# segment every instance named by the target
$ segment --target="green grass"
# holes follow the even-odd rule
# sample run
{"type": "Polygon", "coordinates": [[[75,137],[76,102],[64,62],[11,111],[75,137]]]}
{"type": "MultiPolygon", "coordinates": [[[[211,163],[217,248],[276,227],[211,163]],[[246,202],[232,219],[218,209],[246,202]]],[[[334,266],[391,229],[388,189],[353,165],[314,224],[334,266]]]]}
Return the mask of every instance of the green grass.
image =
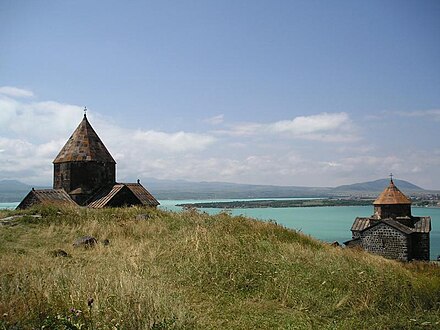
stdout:
{"type": "MultiPolygon", "coordinates": [[[[52,207],[20,212],[26,214],[38,213],[44,215],[40,219],[27,216],[17,226],[0,226],[0,329],[420,329],[440,328],[440,266],[426,263],[403,264],[359,251],[335,248],[275,224],[222,214],[212,216],[193,210],[177,213],[136,208],[94,210],[52,207]],[[73,240],[84,235],[92,235],[99,240],[110,239],[110,245],[99,244],[93,248],[73,248],[73,240]],[[56,257],[52,252],[58,249],[66,251],[70,257],[56,257]],[[148,220],[136,220],[136,214],[149,213],[148,220]]],[[[2,211],[0,217],[15,213],[2,211]]]]}

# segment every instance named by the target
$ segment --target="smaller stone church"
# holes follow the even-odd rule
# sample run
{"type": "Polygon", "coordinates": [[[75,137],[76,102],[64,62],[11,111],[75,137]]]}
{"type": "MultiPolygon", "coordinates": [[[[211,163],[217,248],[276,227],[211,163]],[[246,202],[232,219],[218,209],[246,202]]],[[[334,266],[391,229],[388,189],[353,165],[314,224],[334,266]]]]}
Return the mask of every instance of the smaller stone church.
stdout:
{"type": "Polygon", "coordinates": [[[79,205],[93,208],[114,207],[140,205],[150,207],[157,207],[159,203],[142,185],[139,180],[135,183],[116,183],[116,162],[88,121],[85,113],[83,119],[72,135],[58,154],[53,162],[54,166],[54,172],[53,189],[32,189],[25,197],[17,207],[17,209],[25,209],[37,204],[62,203],[72,205],[79,205]]]}
{"type": "Polygon", "coordinates": [[[345,242],[345,245],[349,247],[360,247],[368,252],[377,254],[390,259],[394,259],[402,261],[419,260],[429,260],[430,256],[430,242],[431,220],[430,216],[422,217],[412,216],[411,211],[411,200],[398,189],[391,178],[389,186],[384,190],[374,202],[374,214],[370,217],[365,218],[359,217],[356,218],[351,228],[352,234],[352,240],[345,242]]]}

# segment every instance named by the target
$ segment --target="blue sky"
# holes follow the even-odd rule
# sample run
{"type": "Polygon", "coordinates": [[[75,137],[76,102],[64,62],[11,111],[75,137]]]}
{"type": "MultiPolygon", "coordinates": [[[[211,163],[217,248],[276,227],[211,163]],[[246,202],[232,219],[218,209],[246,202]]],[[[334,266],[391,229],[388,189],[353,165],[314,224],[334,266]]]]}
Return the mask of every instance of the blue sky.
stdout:
{"type": "Polygon", "coordinates": [[[81,119],[83,106],[87,105],[91,122],[118,163],[118,176],[121,181],[143,177],[288,185],[331,186],[386,177],[389,172],[427,188],[440,190],[440,1],[98,1],[18,1],[0,2],[0,179],[13,178],[32,183],[50,183],[53,159],[81,119]]]}

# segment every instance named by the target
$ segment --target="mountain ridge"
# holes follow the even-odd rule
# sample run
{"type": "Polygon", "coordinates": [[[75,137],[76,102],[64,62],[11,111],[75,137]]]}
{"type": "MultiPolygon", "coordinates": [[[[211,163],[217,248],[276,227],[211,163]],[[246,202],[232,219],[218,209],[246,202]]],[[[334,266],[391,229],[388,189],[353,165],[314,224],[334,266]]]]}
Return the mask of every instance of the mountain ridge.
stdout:
{"type": "MultiPolygon", "coordinates": [[[[329,197],[336,196],[367,195],[372,196],[376,195],[385,189],[389,183],[389,179],[382,179],[332,187],[281,186],[269,185],[242,184],[226,182],[213,182],[205,181],[195,182],[183,180],[164,180],[152,178],[145,178],[141,181],[151,193],[159,199],[214,199],[237,198],[278,198],[301,197],[329,197]]],[[[32,186],[17,180],[0,180],[0,202],[15,202],[19,201],[28,193],[32,186]]],[[[397,187],[407,194],[416,193],[425,193],[429,191],[407,181],[403,180],[394,180],[397,187]]],[[[37,188],[49,188],[47,187],[34,187],[37,188]]]]}
{"type": "MultiPolygon", "coordinates": [[[[338,186],[334,188],[335,190],[342,191],[346,190],[351,191],[376,191],[379,189],[383,190],[386,186],[387,187],[390,181],[389,179],[379,179],[377,180],[364,182],[338,186]]],[[[393,181],[398,188],[402,190],[421,191],[425,191],[425,189],[418,186],[407,181],[403,180],[394,179],[393,181]]]]}

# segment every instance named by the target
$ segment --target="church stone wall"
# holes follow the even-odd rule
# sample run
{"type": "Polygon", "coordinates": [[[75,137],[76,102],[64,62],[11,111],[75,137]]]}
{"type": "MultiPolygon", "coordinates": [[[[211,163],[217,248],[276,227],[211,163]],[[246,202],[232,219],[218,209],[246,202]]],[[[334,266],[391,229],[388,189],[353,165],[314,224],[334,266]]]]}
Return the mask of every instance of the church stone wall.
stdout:
{"type": "Polygon", "coordinates": [[[33,192],[30,192],[17,207],[17,209],[26,209],[40,203],[40,201],[38,200],[33,192]]]}
{"type": "Polygon", "coordinates": [[[70,163],[60,163],[58,164],[54,164],[54,173],[53,188],[56,189],[63,189],[67,192],[71,191],[70,190],[70,173],[69,169],[70,167],[70,163]]]}
{"type": "Polygon", "coordinates": [[[63,189],[68,193],[69,193],[76,189],[81,188],[84,194],[91,194],[95,192],[100,188],[104,186],[115,184],[115,163],[89,162],[67,162],[65,163],[60,163],[54,164],[54,189],[63,189]]]}
{"type": "Polygon", "coordinates": [[[374,210],[374,214],[376,218],[381,219],[389,218],[404,217],[410,217],[411,215],[411,205],[409,204],[391,204],[387,205],[375,205],[374,210]]]}
{"type": "Polygon", "coordinates": [[[131,191],[131,190],[126,187],[124,187],[118,194],[111,199],[107,205],[107,207],[119,207],[135,205],[139,205],[139,200],[131,191]]]}
{"type": "Polygon", "coordinates": [[[413,259],[422,260],[429,260],[430,258],[430,240],[429,233],[416,233],[418,234],[413,234],[413,238],[412,247],[413,245],[412,257],[413,259]]]}
{"type": "Polygon", "coordinates": [[[409,237],[403,233],[391,227],[384,224],[379,224],[361,233],[361,238],[362,242],[361,244],[362,248],[371,253],[374,253],[390,259],[394,259],[403,261],[407,261],[411,259],[409,252],[411,250],[409,237]]]}

